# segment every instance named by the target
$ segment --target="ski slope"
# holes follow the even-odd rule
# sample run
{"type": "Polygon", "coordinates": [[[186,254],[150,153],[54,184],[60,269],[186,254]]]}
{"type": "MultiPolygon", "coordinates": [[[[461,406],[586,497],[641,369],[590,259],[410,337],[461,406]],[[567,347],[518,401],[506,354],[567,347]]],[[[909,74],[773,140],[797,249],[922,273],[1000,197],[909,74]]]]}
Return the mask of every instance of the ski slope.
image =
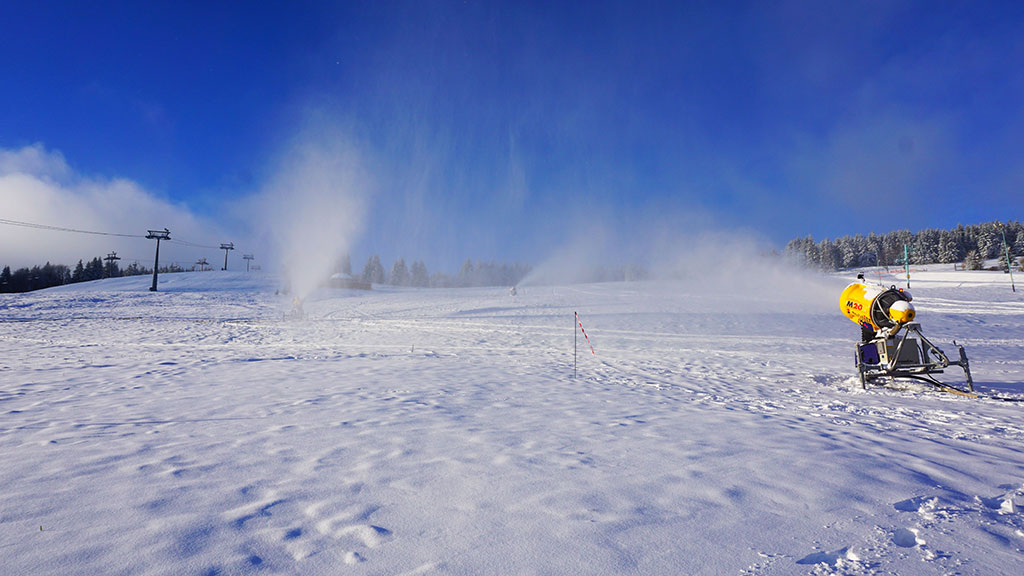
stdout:
{"type": "MultiPolygon", "coordinates": [[[[642,574],[1015,574],[1024,567],[1024,404],[935,393],[920,385],[862,390],[853,367],[853,347],[860,331],[839,312],[837,296],[850,277],[746,277],[735,283],[657,282],[520,287],[515,297],[504,289],[318,291],[304,303],[306,319],[286,319],[292,298],[277,294],[277,279],[241,273],[162,274],[159,293],[149,293],[149,277],[107,280],[0,299],[0,574],[642,574]],[[574,312],[578,312],[596,353],[580,338],[574,379],[574,312]]],[[[978,390],[1024,400],[1024,301],[1001,273],[916,271],[912,288],[923,332],[948,351],[954,338],[966,346],[978,390]]]]}

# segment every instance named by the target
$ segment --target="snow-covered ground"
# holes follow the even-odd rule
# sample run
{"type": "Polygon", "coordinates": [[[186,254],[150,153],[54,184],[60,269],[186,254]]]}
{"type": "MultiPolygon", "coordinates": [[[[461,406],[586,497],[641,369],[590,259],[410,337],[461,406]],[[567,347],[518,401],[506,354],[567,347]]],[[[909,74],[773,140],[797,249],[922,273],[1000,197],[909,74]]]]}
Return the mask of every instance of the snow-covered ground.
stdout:
{"type": "MultiPolygon", "coordinates": [[[[506,289],[321,291],[306,301],[307,320],[283,319],[291,304],[272,278],[210,272],[161,276],[160,293],[148,293],[149,277],[116,279],[0,298],[0,569],[2,574],[655,574],[1018,574],[1024,567],[1024,403],[960,397],[915,387],[862,390],[853,373],[853,347],[860,330],[840,313],[837,296],[849,277],[765,281],[753,274],[736,285],[656,282],[521,288],[514,298],[506,289]],[[574,311],[578,311],[597,354],[579,336],[578,377],[573,379],[574,311]]],[[[966,345],[977,386],[983,393],[1024,399],[1024,302],[1001,273],[915,270],[913,290],[923,332],[949,352],[952,338],[966,345]]]]}

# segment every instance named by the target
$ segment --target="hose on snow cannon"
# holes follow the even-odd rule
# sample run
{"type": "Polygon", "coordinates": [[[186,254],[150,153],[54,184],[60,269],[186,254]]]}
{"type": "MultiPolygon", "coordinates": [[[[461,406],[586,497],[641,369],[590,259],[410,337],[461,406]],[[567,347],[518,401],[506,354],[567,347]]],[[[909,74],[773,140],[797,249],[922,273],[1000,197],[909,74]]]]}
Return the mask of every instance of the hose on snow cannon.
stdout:
{"type": "Polygon", "coordinates": [[[846,317],[861,327],[863,339],[856,346],[855,361],[862,385],[866,389],[867,383],[883,377],[894,378],[908,378],[926,382],[947,391],[963,392],[957,388],[941,382],[934,377],[952,364],[964,369],[968,389],[973,391],[973,383],[964,347],[953,342],[959,353],[959,360],[952,361],[921,333],[920,325],[915,322],[916,313],[910,292],[900,288],[868,285],[860,274],[858,280],[847,286],[840,295],[840,308],[846,317]]]}

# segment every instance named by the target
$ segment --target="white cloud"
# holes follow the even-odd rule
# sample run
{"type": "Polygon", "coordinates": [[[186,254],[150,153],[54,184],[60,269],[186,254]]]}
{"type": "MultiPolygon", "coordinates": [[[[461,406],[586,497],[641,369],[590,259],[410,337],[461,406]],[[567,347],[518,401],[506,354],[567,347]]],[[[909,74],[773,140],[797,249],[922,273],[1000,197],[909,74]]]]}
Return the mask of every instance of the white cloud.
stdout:
{"type": "Polygon", "coordinates": [[[64,180],[70,176],[71,171],[62,154],[58,151],[46,151],[41,142],[15,150],[0,149],[0,176],[21,174],[33,176],[45,180],[64,180]]]}
{"type": "MultiPolygon", "coordinates": [[[[0,218],[49,226],[99,232],[145,236],[147,229],[170,228],[172,239],[213,246],[220,235],[210,223],[192,213],[187,206],[170,202],[155,195],[131,180],[121,178],[105,179],[84,177],[73,170],[59,151],[47,150],[41,143],[14,150],[0,149],[0,218]]],[[[0,223],[0,264],[14,268],[46,263],[73,265],[80,259],[88,260],[115,251],[123,258],[122,265],[135,260],[147,266],[152,266],[153,242],[147,239],[43,230],[0,223]]],[[[201,255],[216,261],[217,251],[172,244],[161,245],[161,263],[177,262],[187,267],[201,255]]]]}

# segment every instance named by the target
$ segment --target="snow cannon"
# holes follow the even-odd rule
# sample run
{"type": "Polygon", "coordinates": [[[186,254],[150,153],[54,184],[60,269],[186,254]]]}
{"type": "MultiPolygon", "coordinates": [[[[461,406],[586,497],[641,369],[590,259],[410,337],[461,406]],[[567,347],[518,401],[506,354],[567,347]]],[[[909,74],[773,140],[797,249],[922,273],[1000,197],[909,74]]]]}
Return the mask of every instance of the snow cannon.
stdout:
{"type": "Polygon", "coordinates": [[[939,381],[935,376],[950,366],[959,366],[964,370],[967,389],[973,392],[973,382],[965,349],[954,341],[960,359],[953,361],[922,334],[920,324],[915,322],[916,312],[909,291],[894,287],[874,286],[866,284],[861,274],[857,280],[846,287],[840,295],[840,308],[845,316],[861,327],[862,339],[856,346],[855,363],[863,388],[870,382],[887,379],[891,381],[900,378],[922,381],[935,386],[944,391],[968,394],[958,387],[939,381]]]}
{"type": "Polygon", "coordinates": [[[914,320],[916,311],[912,303],[912,296],[909,292],[893,286],[887,289],[880,286],[867,285],[862,281],[856,281],[845,288],[840,297],[840,306],[843,312],[849,319],[862,327],[866,336],[869,332],[873,334],[884,329],[896,332],[902,326],[914,320]]]}

